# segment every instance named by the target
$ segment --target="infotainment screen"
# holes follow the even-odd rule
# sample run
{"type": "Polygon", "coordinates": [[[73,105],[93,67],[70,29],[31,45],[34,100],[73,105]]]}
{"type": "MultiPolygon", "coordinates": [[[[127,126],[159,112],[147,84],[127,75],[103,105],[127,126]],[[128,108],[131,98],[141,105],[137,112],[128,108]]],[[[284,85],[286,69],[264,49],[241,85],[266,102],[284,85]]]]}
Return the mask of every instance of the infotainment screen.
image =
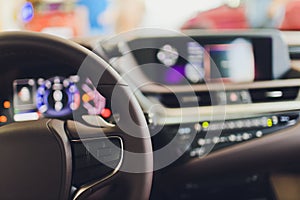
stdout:
{"type": "Polygon", "coordinates": [[[142,71],[152,80],[159,83],[170,85],[178,85],[188,83],[197,84],[207,82],[217,82],[221,81],[228,82],[249,82],[263,80],[269,80],[273,79],[273,73],[272,69],[273,63],[272,55],[273,51],[272,37],[252,37],[242,36],[238,37],[234,36],[213,37],[212,36],[206,37],[201,36],[188,39],[181,37],[149,38],[137,39],[129,42],[128,44],[132,52],[142,71]]]}

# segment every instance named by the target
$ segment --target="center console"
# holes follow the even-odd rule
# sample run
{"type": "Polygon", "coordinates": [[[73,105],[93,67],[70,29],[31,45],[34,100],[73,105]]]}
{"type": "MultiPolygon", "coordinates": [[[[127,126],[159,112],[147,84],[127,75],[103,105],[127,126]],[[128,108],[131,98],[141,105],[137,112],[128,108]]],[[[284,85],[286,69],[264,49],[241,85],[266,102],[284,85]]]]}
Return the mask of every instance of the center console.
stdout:
{"type": "MultiPolygon", "coordinates": [[[[210,163],[222,163],[226,156],[240,166],[244,166],[229,154],[239,155],[237,145],[251,141],[261,141],[269,135],[280,132],[297,124],[299,120],[300,101],[299,90],[300,77],[299,73],[290,68],[290,61],[287,47],[278,31],[264,30],[248,31],[231,32],[193,31],[186,34],[178,34],[163,36],[144,36],[138,35],[129,39],[123,37],[101,42],[101,52],[132,88],[147,118],[152,137],[154,152],[159,152],[167,146],[174,144],[165,154],[171,157],[175,155],[179,158],[168,167],[175,168],[175,173],[170,173],[173,179],[178,172],[189,170],[183,177],[177,177],[180,183],[178,193],[170,195],[170,199],[194,199],[192,198],[180,198],[181,194],[191,195],[189,191],[199,191],[205,196],[209,184],[198,179],[200,177],[212,177],[219,171],[226,171],[226,164],[220,170],[213,164],[210,169],[210,163]],[[196,182],[187,182],[191,180],[196,180],[196,182]],[[217,162],[213,157],[219,158],[217,162]],[[211,157],[205,157],[208,153],[211,157]]],[[[258,187],[255,182],[253,188],[266,197],[270,188],[258,187]]],[[[248,174],[237,180],[242,182],[258,175],[248,174]]],[[[238,183],[230,177],[222,189],[230,184],[238,183]]],[[[154,153],[154,163],[160,163],[160,156],[154,153]]],[[[266,185],[264,177],[262,183],[266,185]]],[[[245,146],[245,149],[254,150],[245,146]]],[[[218,176],[214,178],[219,182],[218,176]]],[[[214,190],[215,186],[208,188],[214,190]]],[[[174,189],[169,188],[173,194],[174,189]]],[[[229,170],[236,167],[228,167],[229,170]]],[[[242,158],[247,161],[248,157],[242,158]]],[[[253,195],[253,191],[248,194],[253,195]]]]}

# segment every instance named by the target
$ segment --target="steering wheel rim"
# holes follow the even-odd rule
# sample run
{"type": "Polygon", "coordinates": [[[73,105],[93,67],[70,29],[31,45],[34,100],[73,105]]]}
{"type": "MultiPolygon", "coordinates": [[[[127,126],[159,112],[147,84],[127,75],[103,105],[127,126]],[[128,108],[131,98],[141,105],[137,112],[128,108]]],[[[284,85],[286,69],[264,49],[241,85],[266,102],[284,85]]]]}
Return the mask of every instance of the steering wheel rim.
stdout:
{"type": "MultiPolygon", "coordinates": [[[[121,105],[120,100],[120,109],[125,110],[132,115],[131,119],[120,116],[121,125],[127,124],[128,120],[133,120],[133,123],[138,125],[134,131],[137,133],[136,137],[127,134],[119,128],[119,132],[108,131],[101,127],[84,125],[79,122],[73,121],[65,121],[53,119],[46,119],[35,121],[9,124],[0,128],[0,152],[9,152],[9,154],[0,153],[0,158],[2,157],[5,164],[0,166],[0,189],[0,199],[49,199],[54,198],[49,193],[57,193],[56,199],[114,199],[120,197],[123,199],[149,199],[152,181],[152,173],[153,163],[151,139],[143,113],[133,94],[127,85],[113,69],[103,60],[93,53],[77,44],[54,36],[39,33],[25,32],[5,32],[0,34],[0,65],[15,68],[20,67],[24,62],[31,63],[52,61],[59,62],[78,69],[88,60],[83,71],[83,76],[90,76],[91,81],[98,87],[105,86],[116,88],[124,96],[128,99],[128,104],[121,105]],[[78,131],[75,126],[85,133],[90,133],[84,136],[90,139],[97,138],[97,132],[119,137],[124,144],[123,146],[125,151],[131,151],[146,154],[137,161],[146,168],[144,172],[140,171],[136,173],[128,171],[119,171],[110,176],[103,177],[92,184],[88,183],[84,184],[80,187],[72,188],[72,183],[74,176],[74,150],[72,144],[73,141],[82,139],[78,131]],[[50,170],[48,174],[44,174],[47,170],[41,161],[32,162],[34,164],[28,164],[31,160],[26,161],[25,158],[43,158],[42,154],[35,155],[36,150],[39,151],[50,152],[47,156],[51,157],[53,166],[62,166],[58,173],[50,170]],[[49,189],[48,194],[43,194],[46,190],[46,186],[41,183],[37,189],[27,190],[31,187],[37,187],[38,177],[34,177],[30,180],[30,176],[36,176],[49,177],[49,183],[53,183],[56,179],[61,181],[60,187],[49,189]],[[44,143],[48,144],[48,140],[53,142],[48,147],[36,146],[35,143],[44,143]],[[55,148],[56,155],[49,150],[55,148]],[[25,183],[26,187],[20,188],[25,183]],[[18,173],[19,177],[13,176],[18,173]],[[23,178],[28,180],[20,180],[23,178]]],[[[132,162],[125,153],[122,157],[122,161],[121,165],[126,165],[126,162],[132,162]]],[[[44,159],[44,163],[51,164],[51,163],[44,159]]]]}

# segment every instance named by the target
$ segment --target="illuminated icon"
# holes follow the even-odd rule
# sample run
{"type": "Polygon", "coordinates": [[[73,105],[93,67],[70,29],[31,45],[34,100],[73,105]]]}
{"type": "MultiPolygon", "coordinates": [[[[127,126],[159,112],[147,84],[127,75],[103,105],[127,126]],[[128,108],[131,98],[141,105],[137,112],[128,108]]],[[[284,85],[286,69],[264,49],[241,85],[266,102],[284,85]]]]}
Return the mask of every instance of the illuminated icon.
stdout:
{"type": "Polygon", "coordinates": [[[235,142],[236,140],[236,135],[232,134],[233,135],[230,135],[228,139],[229,139],[230,142],[235,142]]]}
{"type": "Polygon", "coordinates": [[[213,139],[213,143],[216,144],[220,142],[220,138],[218,137],[214,137],[213,139]]]}
{"type": "Polygon", "coordinates": [[[45,113],[48,109],[47,105],[42,105],[39,109],[39,110],[41,113],[45,113]]]}
{"type": "Polygon", "coordinates": [[[39,78],[37,81],[38,85],[43,85],[45,80],[43,78],[39,78]]]}
{"type": "Polygon", "coordinates": [[[256,133],[256,137],[262,137],[263,135],[262,131],[257,131],[256,133]]]}
{"type": "Polygon", "coordinates": [[[60,84],[61,80],[60,81],[60,77],[54,77],[54,81],[53,79],[54,84],[60,84]]]}
{"type": "Polygon", "coordinates": [[[105,118],[109,118],[110,117],[112,113],[110,109],[108,108],[104,108],[101,112],[101,116],[105,118]]]}
{"type": "Polygon", "coordinates": [[[64,89],[62,84],[60,83],[54,83],[52,87],[53,90],[63,90],[64,89]]]}
{"type": "Polygon", "coordinates": [[[183,135],[190,134],[191,132],[191,128],[187,127],[182,127],[184,128],[179,128],[178,133],[178,134],[183,135]]]}
{"type": "Polygon", "coordinates": [[[31,97],[30,90],[26,87],[22,87],[19,93],[18,92],[19,99],[23,102],[29,102],[31,98],[29,97],[31,97]]]}
{"type": "Polygon", "coordinates": [[[238,100],[238,94],[234,92],[231,92],[230,95],[230,101],[233,102],[237,102],[238,100]]]}
{"type": "Polygon", "coordinates": [[[242,136],[243,140],[249,140],[251,135],[247,133],[244,133],[242,136]]]}
{"type": "Polygon", "coordinates": [[[194,129],[198,132],[200,132],[202,127],[201,126],[199,123],[197,123],[194,125],[194,129]]]}
{"type": "MultiPolygon", "coordinates": [[[[34,118],[30,118],[30,117],[34,116],[27,113],[32,113],[36,111],[36,100],[35,96],[36,90],[36,84],[34,80],[35,79],[19,79],[13,81],[13,92],[14,90],[13,97],[13,105],[14,111],[13,109],[14,114],[13,118],[18,120],[18,121],[22,121],[31,120],[35,119],[35,115],[34,118]]],[[[7,105],[5,106],[8,106],[8,102],[7,105]]]]}
{"type": "Polygon", "coordinates": [[[226,137],[220,137],[220,143],[223,143],[228,142],[228,138],[226,137]]]}
{"type": "Polygon", "coordinates": [[[65,79],[63,82],[63,86],[66,88],[69,87],[70,83],[69,80],[65,79]]]}
{"type": "Polygon", "coordinates": [[[38,89],[38,93],[42,95],[46,94],[45,93],[45,88],[41,87],[39,88],[38,89]]]}
{"type": "Polygon", "coordinates": [[[77,104],[73,102],[70,104],[70,109],[73,110],[75,110],[79,107],[78,104],[77,104]]]}
{"type": "Polygon", "coordinates": [[[187,64],[185,67],[185,74],[188,80],[192,82],[192,83],[196,83],[202,80],[203,80],[204,74],[203,69],[199,68],[197,65],[187,64]]]}
{"type": "Polygon", "coordinates": [[[203,128],[206,129],[209,127],[209,122],[203,122],[202,125],[203,128]]]}
{"type": "Polygon", "coordinates": [[[71,93],[75,93],[77,90],[77,89],[76,85],[72,84],[69,88],[69,92],[71,93]]]}
{"type": "Polygon", "coordinates": [[[3,115],[1,116],[0,117],[0,122],[2,123],[6,123],[7,121],[7,117],[3,115]]]}
{"type": "Polygon", "coordinates": [[[169,67],[173,65],[177,62],[179,55],[178,50],[173,47],[172,46],[167,44],[168,45],[164,45],[160,50],[157,55],[157,58],[160,62],[169,67]]]}
{"type": "Polygon", "coordinates": [[[268,127],[272,127],[273,126],[273,122],[272,119],[268,119],[267,121],[267,125],[268,127]]]}
{"type": "Polygon", "coordinates": [[[58,102],[62,101],[63,97],[63,93],[59,90],[57,90],[53,92],[53,99],[58,102]]]}
{"type": "Polygon", "coordinates": [[[47,89],[50,89],[52,85],[52,83],[48,80],[46,80],[45,85],[47,89]]]}
{"type": "Polygon", "coordinates": [[[80,81],[80,77],[77,75],[72,75],[74,76],[70,76],[69,79],[70,81],[74,83],[78,83],[80,81]]]}
{"type": "Polygon", "coordinates": [[[14,118],[14,121],[25,121],[38,120],[39,118],[39,114],[36,112],[26,112],[28,113],[23,113],[15,114],[13,118],[14,118]]]}
{"type": "Polygon", "coordinates": [[[189,54],[193,55],[202,56],[203,56],[204,52],[203,53],[204,49],[203,48],[199,43],[195,42],[188,42],[187,47],[189,54]]]}
{"type": "Polygon", "coordinates": [[[80,94],[78,93],[74,93],[73,100],[73,101],[70,105],[71,110],[77,110],[79,108],[80,104],[80,94]]]}
{"type": "Polygon", "coordinates": [[[236,123],[236,126],[239,128],[243,128],[244,126],[244,124],[242,120],[238,120],[236,123]]]}
{"type": "Polygon", "coordinates": [[[8,101],[4,101],[3,106],[6,110],[7,109],[11,107],[11,103],[8,101]]]}
{"type": "Polygon", "coordinates": [[[272,116],[273,124],[276,125],[278,124],[278,117],[276,116],[272,116]]]}
{"type": "Polygon", "coordinates": [[[84,94],[82,97],[82,101],[86,103],[90,101],[90,96],[88,94],[84,94]]]}
{"type": "Polygon", "coordinates": [[[202,146],[206,144],[206,140],[204,139],[199,139],[198,142],[199,145],[202,146]]]}
{"type": "Polygon", "coordinates": [[[56,101],[54,107],[57,112],[61,111],[63,107],[63,103],[59,101],[57,103],[56,101]]]}
{"type": "Polygon", "coordinates": [[[238,134],[236,138],[237,141],[239,142],[243,140],[242,135],[240,134],[238,134]]]}

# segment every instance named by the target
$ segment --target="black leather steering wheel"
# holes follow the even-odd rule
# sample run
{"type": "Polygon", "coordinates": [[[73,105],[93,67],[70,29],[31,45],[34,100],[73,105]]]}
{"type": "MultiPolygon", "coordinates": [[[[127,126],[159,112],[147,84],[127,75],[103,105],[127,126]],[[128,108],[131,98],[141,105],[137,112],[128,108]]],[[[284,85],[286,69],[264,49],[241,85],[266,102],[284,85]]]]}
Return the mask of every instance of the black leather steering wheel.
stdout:
{"type": "Polygon", "coordinates": [[[90,51],[70,41],[39,33],[21,32],[5,32],[0,34],[0,64],[3,71],[19,69],[26,70],[24,63],[34,65],[47,66],[58,63],[79,71],[81,77],[88,76],[96,87],[105,91],[110,96],[114,106],[113,113],[118,113],[118,124],[108,126],[100,124],[91,126],[83,123],[79,114],[74,115],[74,120],[42,119],[34,121],[16,122],[0,127],[0,199],[108,199],[149,199],[152,180],[152,173],[153,163],[151,139],[143,113],[128,86],[107,63],[90,51]],[[79,165],[89,165],[91,161],[97,168],[88,168],[82,171],[79,165]],[[103,154],[107,145],[111,147],[108,154],[103,154]],[[87,151],[84,146],[94,147],[87,151]],[[97,152],[96,160],[91,158],[97,152]]]}

